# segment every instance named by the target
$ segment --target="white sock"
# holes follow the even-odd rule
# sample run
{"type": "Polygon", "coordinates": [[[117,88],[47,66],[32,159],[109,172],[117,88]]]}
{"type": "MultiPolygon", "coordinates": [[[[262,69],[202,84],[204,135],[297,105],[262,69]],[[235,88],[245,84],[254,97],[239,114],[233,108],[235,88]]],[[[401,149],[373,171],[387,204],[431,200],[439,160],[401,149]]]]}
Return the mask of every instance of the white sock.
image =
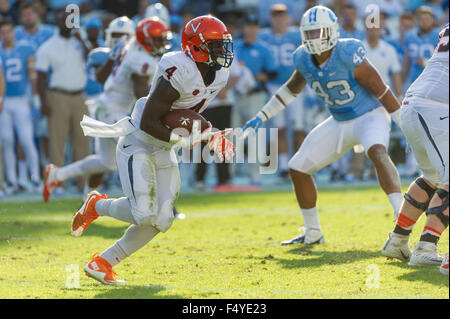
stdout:
{"type": "Polygon", "coordinates": [[[117,242],[114,244],[106,250],[101,254],[100,253],[100,257],[104,258],[107,261],[113,266],[117,265],[118,263],[127,257],[128,257],[126,254],[117,242]]]}
{"type": "Polygon", "coordinates": [[[393,207],[395,215],[396,216],[397,216],[399,212],[403,201],[403,197],[402,193],[392,193],[388,195],[387,195],[392,207],[393,207]]]}
{"type": "Polygon", "coordinates": [[[158,234],[159,230],[152,226],[145,226],[131,225],[127,230],[122,238],[114,244],[99,256],[105,259],[113,266],[117,265],[121,261],[135,252],[144,246],[158,234]]]}
{"type": "Polygon", "coordinates": [[[302,208],[301,210],[306,228],[309,229],[307,228],[317,229],[321,231],[321,229],[318,217],[318,212],[317,207],[313,207],[315,208],[308,209],[304,209],[302,208]]]}
{"type": "Polygon", "coordinates": [[[283,154],[279,154],[279,167],[280,171],[287,171],[288,169],[288,154],[286,153],[281,153],[283,154]]]}
{"type": "Polygon", "coordinates": [[[136,224],[131,210],[131,206],[129,201],[127,197],[123,197],[118,199],[101,199],[96,203],[95,208],[98,215],[103,216],[109,216],[128,223],[132,224],[136,224]]]}
{"type": "Polygon", "coordinates": [[[64,181],[75,177],[100,173],[108,172],[108,169],[105,167],[101,158],[99,155],[89,155],[89,156],[79,161],[74,162],[66,166],[58,168],[55,173],[55,177],[57,181],[64,181]]]}

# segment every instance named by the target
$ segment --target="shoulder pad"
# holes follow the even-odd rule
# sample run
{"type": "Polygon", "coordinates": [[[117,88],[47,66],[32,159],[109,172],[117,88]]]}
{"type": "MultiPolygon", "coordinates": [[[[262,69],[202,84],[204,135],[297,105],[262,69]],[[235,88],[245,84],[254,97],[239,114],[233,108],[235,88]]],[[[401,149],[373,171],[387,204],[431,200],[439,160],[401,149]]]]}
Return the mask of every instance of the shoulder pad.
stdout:
{"type": "Polygon", "coordinates": [[[367,52],[363,44],[360,40],[356,39],[349,38],[347,39],[340,39],[337,44],[335,49],[339,51],[337,52],[341,61],[348,67],[353,67],[357,66],[362,63],[366,56],[367,52]]]}

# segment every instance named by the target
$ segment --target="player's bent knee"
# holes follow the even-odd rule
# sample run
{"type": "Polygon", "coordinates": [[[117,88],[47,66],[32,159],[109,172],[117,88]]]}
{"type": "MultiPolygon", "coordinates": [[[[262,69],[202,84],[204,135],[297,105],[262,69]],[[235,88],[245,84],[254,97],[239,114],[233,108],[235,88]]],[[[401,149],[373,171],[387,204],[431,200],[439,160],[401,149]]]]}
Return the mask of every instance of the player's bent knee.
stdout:
{"type": "Polygon", "coordinates": [[[166,200],[161,206],[156,214],[152,213],[137,219],[136,221],[138,225],[142,226],[146,226],[150,225],[154,227],[158,230],[164,233],[170,228],[172,224],[175,217],[173,213],[173,200],[166,200]]]}
{"type": "Polygon", "coordinates": [[[367,152],[367,156],[373,161],[371,162],[378,162],[387,158],[388,156],[388,154],[385,146],[380,144],[376,144],[372,146],[371,146],[367,152]]]}
{"type": "Polygon", "coordinates": [[[291,175],[297,173],[301,173],[307,175],[311,175],[316,172],[316,168],[313,162],[300,156],[294,156],[288,163],[288,167],[291,175]]]}

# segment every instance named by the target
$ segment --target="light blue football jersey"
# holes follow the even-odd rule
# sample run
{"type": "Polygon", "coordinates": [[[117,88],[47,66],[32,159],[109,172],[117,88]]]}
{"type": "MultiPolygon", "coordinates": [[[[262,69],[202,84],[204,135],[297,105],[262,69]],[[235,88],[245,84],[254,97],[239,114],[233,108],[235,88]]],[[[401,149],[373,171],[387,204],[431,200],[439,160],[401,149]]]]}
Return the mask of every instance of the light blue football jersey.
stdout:
{"type": "Polygon", "coordinates": [[[97,81],[95,72],[97,67],[99,67],[107,62],[111,49],[106,47],[102,47],[91,50],[88,56],[87,63],[87,75],[88,79],[85,90],[85,93],[89,96],[97,95],[103,92],[103,85],[97,81]]]}
{"type": "Polygon", "coordinates": [[[281,85],[289,79],[295,69],[293,58],[293,53],[298,47],[302,43],[299,29],[296,27],[291,27],[282,35],[277,35],[269,28],[261,30],[259,34],[259,39],[265,42],[270,49],[272,53],[277,74],[276,78],[270,80],[269,83],[274,84],[281,85]]]}
{"type": "Polygon", "coordinates": [[[327,105],[330,112],[336,121],[347,121],[361,116],[382,105],[376,98],[357,82],[354,76],[354,69],[363,62],[366,56],[366,51],[362,42],[356,39],[339,39],[324,67],[320,68],[315,65],[313,61],[313,56],[309,53],[301,46],[294,52],[294,63],[296,68],[306,80],[308,84],[327,105]]]}
{"type": "Polygon", "coordinates": [[[29,82],[27,67],[29,58],[35,54],[35,51],[32,45],[24,41],[21,41],[14,46],[14,48],[7,50],[0,48],[0,54],[2,61],[4,75],[6,87],[5,97],[17,97],[26,95],[29,82]]]}
{"type": "Polygon", "coordinates": [[[415,61],[419,58],[424,59],[430,59],[439,41],[439,34],[440,30],[437,28],[422,36],[418,35],[418,30],[412,30],[406,33],[404,41],[405,45],[405,50],[410,58],[411,63],[410,70],[408,76],[408,85],[415,81],[422,72],[424,68],[415,61]]]}
{"type": "Polygon", "coordinates": [[[20,25],[15,27],[15,38],[16,42],[20,41],[25,40],[32,44],[35,50],[35,51],[45,42],[57,33],[57,28],[54,26],[42,24],[43,25],[39,25],[38,30],[34,35],[30,34],[25,30],[23,26],[20,25]]]}

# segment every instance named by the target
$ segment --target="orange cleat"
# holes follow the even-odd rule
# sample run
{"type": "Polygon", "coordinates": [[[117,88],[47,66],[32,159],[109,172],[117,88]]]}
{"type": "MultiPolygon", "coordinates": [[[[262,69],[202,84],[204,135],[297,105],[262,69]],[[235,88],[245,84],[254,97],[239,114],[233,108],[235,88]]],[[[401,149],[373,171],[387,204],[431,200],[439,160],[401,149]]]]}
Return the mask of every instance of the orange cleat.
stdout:
{"type": "Polygon", "coordinates": [[[110,263],[96,253],[94,254],[92,260],[83,268],[87,276],[96,280],[106,285],[123,285],[126,281],[114,279],[118,274],[114,272],[110,263]]]}
{"type": "Polygon", "coordinates": [[[55,176],[55,172],[58,167],[53,164],[50,164],[45,167],[44,174],[44,175],[43,198],[45,202],[48,202],[50,198],[52,191],[56,188],[62,185],[62,182],[57,182],[55,176]]]}
{"type": "Polygon", "coordinates": [[[75,214],[73,217],[72,222],[71,234],[76,237],[80,237],[90,224],[99,216],[96,211],[95,206],[97,202],[101,199],[106,199],[108,198],[106,194],[103,195],[96,191],[88,193],[87,198],[79,210],[75,214]]]}

